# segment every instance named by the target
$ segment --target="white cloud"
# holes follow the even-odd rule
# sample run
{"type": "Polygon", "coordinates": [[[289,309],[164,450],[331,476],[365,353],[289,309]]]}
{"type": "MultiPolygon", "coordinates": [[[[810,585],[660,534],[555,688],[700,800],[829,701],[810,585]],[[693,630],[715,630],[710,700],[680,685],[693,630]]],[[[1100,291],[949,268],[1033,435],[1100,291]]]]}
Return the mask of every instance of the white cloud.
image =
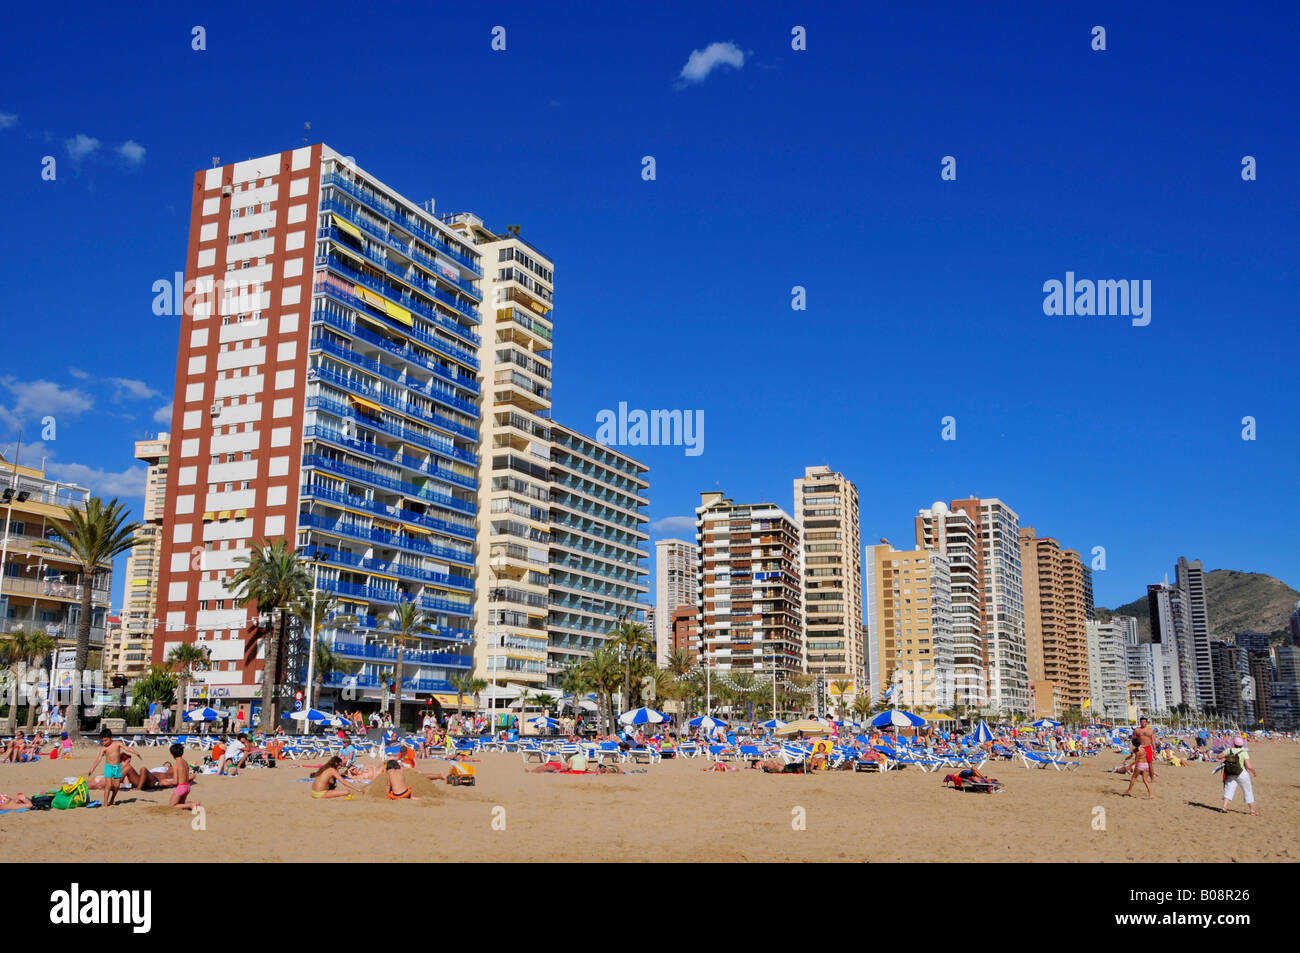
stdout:
{"type": "Polygon", "coordinates": [[[90,397],[76,388],[65,388],[54,382],[44,380],[21,381],[10,375],[0,378],[0,385],[9,391],[15,399],[11,406],[0,405],[0,415],[7,415],[10,419],[19,421],[37,419],[49,415],[57,417],[61,415],[75,416],[94,407],[94,402],[90,397]]]}
{"type": "Polygon", "coordinates": [[[80,380],[91,380],[91,375],[87,372],[78,368],[73,367],[69,367],[69,373],[74,377],[80,380]]]}
{"type": "Polygon", "coordinates": [[[119,401],[126,399],[145,399],[161,396],[159,392],[142,381],[133,379],[115,378],[108,379],[115,386],[114,400],[119,401]]]}
{"type": "Polygon", "coordinates": [[[97,150],[100,145],[100,141],[84,134],[78,134],[74,138],[65,140],[64,145],[73,161],[79,161],[97,150]]]}
{"type": "Polygon", "coordinates": [[[0,129],[6,129],[16,125],[18,118],[17,114],[0,113],[0,129]]]}
{"type": "Polygon", "coordinates": [[[714,69],[721,66],[730,66],[740,70],[744,66],[745,54],[736,44],[729,42],[715,42],[703,49],[693,51],[681,71],[677,88],[703,82],[714,69]]]}
{"type": "Polygon", "coordinates": [[[160,408],[153,414],[153,422],[170,425],[173,414],[173,401],[160,408]]]}
{"type": "Polygon", "coordinates": [[[648,528],[652,536],[659,538],[684,538],[689,541],[694,538],[696,527],[696,521],[694,516],[675,516],[661,519],[650,523],[648,528]]]}
{"type": "Polygon", "coordinates": [[[59,463],[46,459],[46,474],[54,479],[86,487],[94,494],[106,498],[118,497],[135,499],[143,497],[147,483],[147,468],[142,466],[132,466],[121,472],[116,473],[78,463],[59,463]]]}
{"type": "Polygon", "coordinates": [[[140,165],[144,160],[146,151],[145,148],[132,140],[128,140],[117,148],[117,153],[131,165],[140,165]]]}

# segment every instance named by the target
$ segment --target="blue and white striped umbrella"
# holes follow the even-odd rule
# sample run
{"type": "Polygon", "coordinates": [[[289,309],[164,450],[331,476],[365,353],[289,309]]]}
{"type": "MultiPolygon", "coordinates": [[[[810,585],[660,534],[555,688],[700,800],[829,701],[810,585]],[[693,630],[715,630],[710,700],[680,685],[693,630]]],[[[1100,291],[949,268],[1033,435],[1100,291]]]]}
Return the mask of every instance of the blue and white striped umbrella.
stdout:
{"type": "Polygon", "coordinates": [[[549,717],[536,717],[529,720],[529,724],[534,725],[541,725],[550,728],[558,727],[559,723],[557,720],[549,717]]]}
{"type": "Polygon", "coordinates": [[[223,717],[221,713],[209,707],[203,707],[187,711],[182,715],[182,720],[188,722],[206,722],[219,720],[223,717]]]}
{"type": "Polygon", "coordinates": [[[1032,723],[1032,726],[1036,728],[1052,728],[1059,727],[1061,723],[1053,720],[1044,718],[1032,723]]]}
{"type": "Polygon", "coordinates": [[[774,718],[760,724],[760,727],[770,730],[779,729],[785,726],[787,722],[774,718]]]}
{"type": "Polygon", "coordinates": [[[328,723],[335,717],[331,714],[314,709],[305,709],[284,714],[281,718],[299,721],[307,721],[313,723],[328,723]]]}
{"type": "Polygon", "coordinates": [[[974,732],[974,741],[978,744],[982,744],[993,740],[993,734],[985,721],[981,721],[974,732]]]}
{"type": "Polygon", "coordinates": [[[919,727],[926,723],[924,718],[905,711],[890,708],[871,719],[870,724],[875,727],[919,727]]]}
{"type": "Polygon", "coordinates": [[[702,727],[710,729],[728,726],[725,721],[708,716],[699,716],[687,722],[690,727],[702,727]]]}
{"type": "Polygon", "coordinates": [[[618,720],[621,725],[657,724],[668,721],[668,716],[656,710],[643,707],[622,713],[618,720]]]}

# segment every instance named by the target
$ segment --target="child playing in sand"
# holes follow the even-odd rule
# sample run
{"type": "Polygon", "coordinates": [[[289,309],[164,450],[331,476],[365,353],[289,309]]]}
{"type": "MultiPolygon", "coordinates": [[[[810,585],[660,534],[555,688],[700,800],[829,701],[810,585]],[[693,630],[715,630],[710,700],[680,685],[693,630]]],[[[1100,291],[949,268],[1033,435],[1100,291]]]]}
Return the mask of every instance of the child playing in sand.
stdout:
{"type": "Polygon", "coordinates": [[[412,800],[416,799],[405,780],[404,769],[401,763],[394,759],[389,759],[385,766],[388,799],[393,800],[408,799],[412,800]]]}
{"type": "Polygon", "coordinates": [[[87,774],[92,775],[102,760],[104,764],[104,776],[108,794],[105,806],[114,806],[123,776],[122,756],[124,751],[139,759],[143,765],[144,759],[140,754],[129,748],[119,740],[114,739],[112,731],[105,727],[100,734],[100,752],[87,774]]]}
{"type": "Polygon", "coordinates": [[[176,782],[170,801],[170,806],[183,810],[192,810],[201,807],[199,802],[186,803],[186,799],[192,788],[192,783],[189,764],[184,759],[184,746],[176,742],[169,747],[169,752],[172,756],[171,773],[176,782]]]}

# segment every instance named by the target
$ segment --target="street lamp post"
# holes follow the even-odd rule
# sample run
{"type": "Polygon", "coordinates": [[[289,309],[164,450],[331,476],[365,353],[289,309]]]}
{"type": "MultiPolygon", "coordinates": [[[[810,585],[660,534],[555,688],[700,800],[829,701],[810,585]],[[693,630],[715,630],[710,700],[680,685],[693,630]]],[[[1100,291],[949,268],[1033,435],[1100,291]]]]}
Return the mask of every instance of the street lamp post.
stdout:
{"type": "MultiPolygon", "coordinates": [[[[492,607],[497,591],[497,584],[508,563],[504,554],[499,553],[489,561],[489,569],[492,582],[488,595],[489,631],[488,635],[490,641],[487,661],[491,680],[491,689],[489,701],[489,712],[495,711],[496,705],[495,695],[497,662],[500,656],[499,650],[502,646],[504,637],[500,632],[497,623],[497,616],[492,607]]],[[[489,732],[493,732],[492,715],[489,714],[489,732]]]]}

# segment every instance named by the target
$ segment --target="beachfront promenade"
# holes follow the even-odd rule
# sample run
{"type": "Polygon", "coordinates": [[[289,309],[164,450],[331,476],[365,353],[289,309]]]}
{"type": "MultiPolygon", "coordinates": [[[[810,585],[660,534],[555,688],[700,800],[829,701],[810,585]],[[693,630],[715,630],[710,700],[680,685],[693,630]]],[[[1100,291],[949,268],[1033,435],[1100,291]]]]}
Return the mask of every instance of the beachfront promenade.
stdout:
{"type": "MultiPolygon", "coordinates": [[[[1003,782],[1004,792],[988,796],[945,789],[942,770],[931,773],[912,767],[881,773],[832,771],[777,775],[746,769],[711,771],[709,759],[667,759],[648,766],[625,762],[619,775],[530,774],[520,753],[478,752],[477,783],[471,787],[436,786],[436,794],[414,802],[311,800],[308,759],[243,772],[237,777],[201,775],[193,794],[206,808],[200,830],[188,814],[166,808],[168,792],[124,791],[118,807],[0,815],[7,861],[344,861],[359,860],[464,861],[638,860],[681,861],[1226,861],[1225,842],[1237,862],[1300,860],[1300,744],[1256,740],[1251,746],[1261,818],[1248,817],[1239,798],[1231,815],[1216,813],[1223,789],[1210,764],[1159,765],[1155,801],[1123,796],[1128,777],[1106,772],[1124,759],[1110,749],[1065,772],[991,760],[982,769],[1003,782]]],[[[0,791],[34,793],[89,770],[95,751],[83,745],[70,760],[0,765],[0,791]]],[[[426,773],[446,771],[447,762],[421,758],[417,768],[426,773]]],[[[201,762],[202,752],[192,748],[186,756],[201,762]]]]}

